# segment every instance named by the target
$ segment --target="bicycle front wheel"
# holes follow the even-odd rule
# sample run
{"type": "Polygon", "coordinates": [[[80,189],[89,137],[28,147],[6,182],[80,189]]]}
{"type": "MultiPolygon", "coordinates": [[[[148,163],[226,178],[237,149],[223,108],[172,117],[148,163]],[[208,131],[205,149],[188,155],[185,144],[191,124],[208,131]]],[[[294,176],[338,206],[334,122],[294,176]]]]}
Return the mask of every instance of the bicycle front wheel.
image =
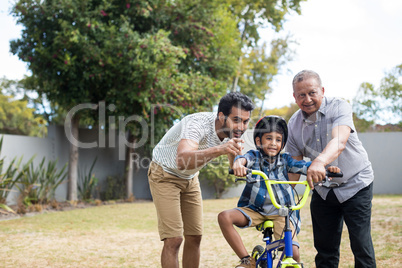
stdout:
{"type": "MultiPolygon", "coordinates": [[[[257,261],[263,254],[265,249],[260,245],[256,245],[258,246],[255,246],[252,252],[252,257],[257,261]]],[[[265,268],[267,268],[267,261],[265,260],[259,262],[258,267],[265,268]]]]}

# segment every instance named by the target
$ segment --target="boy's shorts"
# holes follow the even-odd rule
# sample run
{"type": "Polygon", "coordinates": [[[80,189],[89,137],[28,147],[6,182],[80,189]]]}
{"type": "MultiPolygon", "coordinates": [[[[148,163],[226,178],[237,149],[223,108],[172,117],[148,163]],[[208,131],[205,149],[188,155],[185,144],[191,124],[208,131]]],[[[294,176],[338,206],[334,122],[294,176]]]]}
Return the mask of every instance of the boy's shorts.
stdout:
{"type": "Polygon", "coordinates": [[[201,191],[198,178],[198,175],[189,180],[180,178],[165,171],[156,163],[152,161],[148,171],[148,178],[153,201],[157,211],[159,235],[162,241],[167,238],[180,237],[184,235],[202,235],[203,226],[202,217],[202,200],[201,191]]]}
{"type": "MultiPolygon", "coordinates": [[[[238,207],[236,209],[243,213],[244,216],[249,220],[249,224],[246,226],[242,227],[238,226],[239,228],[243,228],[254,227],[262,223],[267,220],[269,220],[273,221],[274,227],[274,236],[275,240],[279,240],[283,236],[283,232],[285,225],[285,217],[277,215],[264,216],[258,212],[257,212],[250,208],[246,207],[238,207]]],[[[297,239],[297,235],[293,235],[292,237],[293,245],[295,245],[299,247],[299,244],[297,239]]],[[[292,232],[292,234],[295,234],[294,226],[293,225],[291,221],[290,220],[290,225],[292,232]]]]}

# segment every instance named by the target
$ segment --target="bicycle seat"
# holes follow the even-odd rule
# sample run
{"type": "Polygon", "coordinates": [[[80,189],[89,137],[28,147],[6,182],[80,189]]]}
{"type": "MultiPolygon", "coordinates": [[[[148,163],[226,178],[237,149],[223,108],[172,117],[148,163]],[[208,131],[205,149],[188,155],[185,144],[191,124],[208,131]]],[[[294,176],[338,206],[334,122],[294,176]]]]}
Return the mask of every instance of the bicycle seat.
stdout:
{"type": "Polygon", "coordinates": [[[263,231],[268,228],[273,228],[274,225],[272,220],[267,220],[262,223],[256,226],[256,229],[259,231],[263,231]]]}

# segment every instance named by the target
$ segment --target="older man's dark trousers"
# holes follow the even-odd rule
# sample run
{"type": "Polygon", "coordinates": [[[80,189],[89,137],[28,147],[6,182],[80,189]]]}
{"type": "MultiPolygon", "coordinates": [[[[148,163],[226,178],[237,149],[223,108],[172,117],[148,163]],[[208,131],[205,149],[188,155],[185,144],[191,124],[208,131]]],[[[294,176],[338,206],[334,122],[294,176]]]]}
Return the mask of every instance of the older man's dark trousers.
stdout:
{"type": "Polygon", "coordinates": [[[355,258],[355,268],[369,268],[376,267],[375,256],[371,235],[371,209],[373,193],[373,182],[369,185],[361,190],[348,200],[342,203],[338,201],[332,188],[328,194],[326,200],[323,200],[317,192],[314,190],[311,202],[311,210],[314,238],[314,245],[317,251],[315,262],[317,268],[336,268],[339,264],[340,247],[343,223],[345,221],[349,234],[351,248],[355,258]]]}

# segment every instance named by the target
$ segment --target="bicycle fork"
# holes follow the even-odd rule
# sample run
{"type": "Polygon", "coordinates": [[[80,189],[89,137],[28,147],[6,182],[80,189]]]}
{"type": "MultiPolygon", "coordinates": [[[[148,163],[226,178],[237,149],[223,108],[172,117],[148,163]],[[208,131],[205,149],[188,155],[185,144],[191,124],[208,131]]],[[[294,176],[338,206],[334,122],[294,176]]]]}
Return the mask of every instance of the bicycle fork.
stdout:
{"type": "Polygon", "coordinates": [[[290,215],[286,208],[285,221],[285,225],[284,238],[285,248],[280,259],[279,258],[278,266],[276,267],[283,268],[302,268],[304,267],[302,263],[297,263],[293,258],[293,250],[292,235],[292,231],[290,227],[290,215]]]}

